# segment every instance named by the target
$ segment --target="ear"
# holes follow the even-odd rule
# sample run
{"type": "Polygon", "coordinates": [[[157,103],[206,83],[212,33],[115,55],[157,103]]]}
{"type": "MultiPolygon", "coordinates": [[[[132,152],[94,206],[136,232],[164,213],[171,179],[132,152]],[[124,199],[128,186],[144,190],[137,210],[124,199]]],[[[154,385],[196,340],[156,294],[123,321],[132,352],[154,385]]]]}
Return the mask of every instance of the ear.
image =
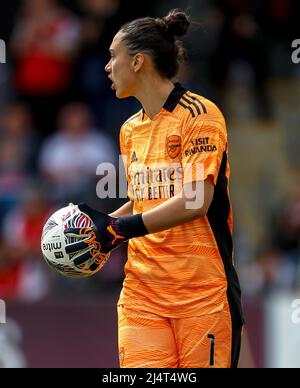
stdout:
{"type": "Polygon", "coordinates": [[[141,53],[139,53],[134,56],[132,64],[134,72],[139,72],[142,67],[145,61],[145,56],[141,53]]]}

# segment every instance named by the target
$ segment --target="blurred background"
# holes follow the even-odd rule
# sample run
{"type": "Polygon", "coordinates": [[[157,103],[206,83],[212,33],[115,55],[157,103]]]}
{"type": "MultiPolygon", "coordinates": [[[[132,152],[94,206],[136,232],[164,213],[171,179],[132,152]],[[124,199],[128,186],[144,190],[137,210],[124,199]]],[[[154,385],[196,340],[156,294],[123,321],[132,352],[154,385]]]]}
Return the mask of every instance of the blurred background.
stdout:
{"type": "Polygon", "coordinates": [[[0,20],[0,38],[7,43],[6,64],[0,64],[0,298],[6,302],[6,325],[0,320],[0,367],[118,367],[116,305],[123,279],[126,247],[115,253],[101,272],[86,281],[67,279],[49,270],[41,257],[40,240],[42,226],[52,212],[70,202],[85,201],[103,211],[110,212],[119,207],[125,200],[98,200],[96,194],[96,167],[102,162],[118,163],[119,152],[118,135],[122,123],[140,108],[134,99],[116,100],[103,68],[109,59],[108,49],[114,35],[124,22],[143,16],[163,16],[172,8],[180,7],[187,11],[196,22],[185,40],[189,55],[189,63],[182,67],[178,79],[188,88],[216,102],[224,113],[228,127],[231,168],[231,199],[234,207],[235,227],[234,232],[235,260],[242,284],[247,324],[240,367],[300,367],[300,324],[291,318],[297,313],[295,301],[300,298],[300,65],[292,63],[292,42],[300,36],[298,19],[300,12],[298,0],[143,0],[11,0],[1,3],[0,20]]]}

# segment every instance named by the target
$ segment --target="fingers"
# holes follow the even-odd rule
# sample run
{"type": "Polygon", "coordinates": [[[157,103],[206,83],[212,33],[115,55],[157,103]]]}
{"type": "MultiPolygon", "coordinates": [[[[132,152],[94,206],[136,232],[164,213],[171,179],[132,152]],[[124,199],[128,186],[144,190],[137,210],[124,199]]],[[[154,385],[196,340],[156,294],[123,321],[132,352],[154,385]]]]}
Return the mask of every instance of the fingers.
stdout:
{"type": "Polygon", "coordinates": [[[80,254],[74,259],[74,263],[77,267],[83,264],[87,261],[94,258],[96,251],[100,252],[101,244],[95,240],[95,233],[92,227],[89,228],[69,228],[64,231],[65,236],[69,238],[74,238],[80,240],[66,245],[65,249],[67,254],[80,254]]]}
{"type": "Polygon", "coordinates": [[[66,245],[66,247],[65,249],[67,254],[71,254],[82,250],[87,248],[88,246],[88,244],[84,241],[80,241],[82,242],[78,242],[66,245]]]}
{"type": "Polygon", "coordinates": [[[89,251],[81,255],[74,260],[74,264],[77,266],[78,266],[93,258],[92,253],[91,255],[91,251],[89,251]]]}
{"type": "Polygon", "coordinates": [[[105,263],[106,263],[109,258],[111,254],[109,253],[105,254],[101,254],[101,252],[95,259],[93,263],[91,264],[90,269],[90,270],[94,271],[99,268],[102,268],[105,263]]]}
{"type": "Polygon", "coordinates": [[[99,263],[98,265],[95,261],[94,263],[92,263],[89,269],[92,271],[94,271],[99,267],[99,263]]]}
{"type": "Polygon", "coordinates": [[[66,236],[67,237],[84,238],[89,237],[93,229],[91,228],[69,228],[64,231],[64,233],[66,236]]]}

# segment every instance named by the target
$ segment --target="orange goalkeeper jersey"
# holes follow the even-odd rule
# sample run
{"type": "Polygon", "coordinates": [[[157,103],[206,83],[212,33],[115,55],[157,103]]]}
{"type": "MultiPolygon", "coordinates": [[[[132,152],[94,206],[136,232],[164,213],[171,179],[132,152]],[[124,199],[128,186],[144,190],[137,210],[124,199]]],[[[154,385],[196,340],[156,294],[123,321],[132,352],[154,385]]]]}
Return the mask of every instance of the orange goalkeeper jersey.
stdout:
{"type": "Polygon", "coordinates": [[[171,318],[179,318],[211,314],[222,310],[228,302],[234,303],[240,313],[240,291],[237,277],[232,262],[232,213],[228,193],[228,181],[230,172],[227,153],[227,137],[225,121],[219,109],[210,101],[194,93],[186,91],[180,84],[176,84],[162,109],[152,121],[143,110],[134,115],[121,127],[120,144],[128,180],[128,196],[134,203],[134,214],[144,212],[159,205],[180,192],[184,183],[195,181],[203,181],[210,175],[216,188],[208,215],[165,231],[129,240],[128,259],[125,268],[125,278],[119,304],[142,311],[147,311],[171,318]]]}

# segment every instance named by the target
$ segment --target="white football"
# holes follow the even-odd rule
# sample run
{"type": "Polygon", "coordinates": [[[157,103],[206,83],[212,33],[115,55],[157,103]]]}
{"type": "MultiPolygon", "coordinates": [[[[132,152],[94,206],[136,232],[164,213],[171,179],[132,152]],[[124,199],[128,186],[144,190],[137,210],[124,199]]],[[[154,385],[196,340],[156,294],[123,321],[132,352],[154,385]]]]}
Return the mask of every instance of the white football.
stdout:
{"type": "Polygon", "coordinates": [[[107,260],[97,255],[79,265],[75,265],[74,261],[79,256],[89,251],[92,248],[88,247],[74,254],[66,254],[66,245],[81,241],[83,241],[72,237],[66,237],[64,233],[65,229],[72,228],[86,228],[94,226],[92,220],[85,214],[81,212],[77,206],[72,204],[55,212],[46,222],[43,229],[41,241],[41,248],[43,256],[48,265],[56,270],[64,276],[76,278],[83,278],[91,276],[100,270],[107,260]]]}

